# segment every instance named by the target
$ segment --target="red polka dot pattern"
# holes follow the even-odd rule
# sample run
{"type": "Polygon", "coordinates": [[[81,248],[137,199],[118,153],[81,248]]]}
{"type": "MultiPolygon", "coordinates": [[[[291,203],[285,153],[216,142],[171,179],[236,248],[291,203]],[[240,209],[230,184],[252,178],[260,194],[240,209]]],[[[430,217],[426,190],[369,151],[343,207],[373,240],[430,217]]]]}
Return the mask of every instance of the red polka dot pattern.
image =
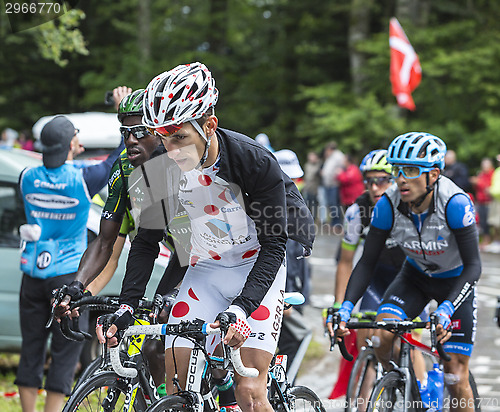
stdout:
{"type": "Polygon", "coordinates": [[[258,251],[257,249],[252,249],[254,250],[250,250],[244,253],[242,256],[243,259],[249,258],[255,255],[258,251]]]}
{"type": "Polygon", "coordinates": [[[263,321],[269,318],[270,314],[270,310],[265,306],[261,305],[251,314],[251,318],[258,321],[263,321]]]}
{"type": "Polygon", "coordinates": [[[217,206],[213,205],[208,205],[204,207],[204,212],[209,215],[217,215],[219,212],[219,210],[217,206]]]}
{"type": "Polygon", "coordinates": [[[221,258],[221,256],[215,252],[211,250],[208,251],[208,252],[212,258],[212,259],[216,260],[220,260],[221,258]]]}
{"type": "Polygon", "coordinates": [[[188,296],[197,301],[199,301],[199,299],[191,287],[188,291],[188,296]]]}
{"type": "Polygon", "coordinates": [[[199,183],[203,186],[208,186],[212,183],[212,179],[207,175],[203,175],[203,174],[198,177],[198,179],[199,183]]]}
{"type": "Polygon", "coordinates": [[[189,311],[189,306],[186,302],[182,301],[181,301],[177,303],[176,303],[172,309],[171,314],[173,317],[180,318],[186,316],[189,311]]]}

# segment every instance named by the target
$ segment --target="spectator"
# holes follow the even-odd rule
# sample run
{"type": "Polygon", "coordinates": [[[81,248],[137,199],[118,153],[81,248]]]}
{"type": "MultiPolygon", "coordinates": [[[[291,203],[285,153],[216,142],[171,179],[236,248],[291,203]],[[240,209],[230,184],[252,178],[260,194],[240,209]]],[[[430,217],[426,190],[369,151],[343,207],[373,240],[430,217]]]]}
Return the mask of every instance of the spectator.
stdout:
{"type": "Polygon", "coordinates": [[[14,145],[14,147],[16,147],[20,148],[24,150],[34,151],[34,141],[32,136],[29,130],[24,130],[20,132],[18,137],[14,145]]]}
{"type": "Polygon", "coordinates": [[[351,156],[347,154],[346,159],[345,169],[339,174],[337,178],[340,184],[340,202],[344,209],[352,205],[359,196],[366,190],[363,181],[363,177],[360,170],[353,160],[351,156]]]}
{"type": "MultiPolygon", "coordinates": [[[[303,305],[288,308],[284,312],[281,333],[278,342],[278,353],[287,355],[288,361],[288,376],[293,380],[300,365],[301,357],[297,358],[297,363],[294,362],[295,357],[304,339],[310,334],[310,330],[306,325],[306,323],[302,315],[303,305]]],[[[310,269],[308,261],[303,258],[304,252],[302,245],[298,242],[288,238],[286,246],[286,271],[287,269],[285,292],[299,292],[308,300],[310,288],[310,269]]],[[[274,153],[283,172],[287,174],[294,182],[305,174],[304,173],[296,155],[292,150],[284,149],[274,153]]],[[[307,347],[308,343],[306,340],[304,351],[307,347]]]]}
{"type": "Polygon", "coordinates": [[[342,215],[340,205],[339,185],[338,174],[341,172],[345,162],[345,156],[337,147],[336,142],[329,142],[325,148],[324,158],[325,160],[321,173],[323,186],[325,191],[326,205],[330,218],[330,224],[332,228],[337,227],[342,228],[342,215]]]}
{"type": "MultiPolygon", "coordinates": [[[[496,253],[500,253],[500,167],[497,167],[494,172],[492,178],[489,193],[492,198],[489,209],[488,218],[488,224],[490,227],[490,232],[492,235],[492,242],[483,248],[485,252],[496,253]]],[[[500,165],[500,153],[496,158],[497,161],[500,165]]]]}
{"type": "Polygon", "coordinates": [[[270,142],[268,135],[264,133],[259,133],[255,138],[256,142],[260,144],[266,148],[271,152],[274,152],[274,150],[271,145],[270,142]]]}
{"type": "Polygon", "coordinates": [[[309,152],[308,154],[307,161],[304,167],[304,184],[302,193],[307,205],[311,211],[312,215],[316,220],[318,213],[318,190],[321,183],[321,160],[319,155],[315,152],[309,152]]]}
{"type": "Polygon", "coordinates": [[[462,189],[466,192],[470,192],[469,174],[466,165],[462,163],[457,161],[455,151],[451,150],[448,150],[445,156],[445,168],[443,174],[450,179],[462,189]]]}
{"type": "Polygon", "coordinates": [[[18,136],[18,132],[11,128],[7,128],[5,129],[4,129],[1,135],[0,144],[0,148],[12,148],[14,144],[14,143],[18,136]]]}
{"type": "MultiPolygon", "coordinates": [[[[82,342],[67,341],[56,322],[48,330],[45,326],[50,316],[52,290],[72,282],[87,243],[87,233],[86,224],[92,197],[106,184],[111,166],[123,148],[123,143],[103,162],[95,165],[79,168],[70,163],[82,150],[77,137],[78,131],[65,116],[57,116],[44,126],[41,133],[41,142],[43,146],[43,166],[25,169],[21,174],[19,183],[28,223],[20,228],[21,236],[26,243],[21,256],[22,283],[20,293],[20,315],[22,338],[21,357],[15,382],[18,386],[23,412],[34,412],[38,391],[42,384],[47,343],[50,332],[52,336],[50,349],[52,358],[45,384],[47,395],[44,411],[48,412],[61,410],[65,395],[70,394],[75,369],[82,347],[82,342]]],[[[84,313],[79,325],[85,325],[84,313]]]]}
{"type": "Polygon", "coordinates": [[[479,220],[480,235],[483,235],[480,244],[481,251],[487,245],[491,243],[490,226],[489,228],[488,221],[489,208],[491,200],[492,200],[489,191],[494,171],[493,163],[490,158],[484,158],[481,162],[481,169],[477,176],[470,177],[470,182],[475,190],[476,210],[479,220]]]}

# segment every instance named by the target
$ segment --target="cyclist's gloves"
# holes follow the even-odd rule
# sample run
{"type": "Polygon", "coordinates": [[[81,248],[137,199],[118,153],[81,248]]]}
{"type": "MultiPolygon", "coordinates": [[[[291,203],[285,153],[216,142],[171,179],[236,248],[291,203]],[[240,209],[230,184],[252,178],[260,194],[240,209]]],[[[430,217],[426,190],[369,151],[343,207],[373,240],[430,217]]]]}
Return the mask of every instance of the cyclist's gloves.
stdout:
{"type": "Polygon", "coordinates": [[[347,323],[349,321],[354,305],[352,302],[348,301],[344,301],[341,306],[337,313],[339,314],[340,318],[340,320],[347,323]]]}
{"type": "Polygon", "coordinates": [[[449,329],[449,328],[451,324],[451,318],[454,313],[455,309],[453,305],[449,300],[444,300],[438,307],[434,313],[438,316],[438,323],[442,325],[444,329],[449,329]]]}
{"type": "Polygon", "coordinates": [[[71,296],[71,301],[75,301],[80,299],[84,297],[85,296],[91,296],[91,293],[87,290],[84,287],[83,283],[79,281],[72,281],[74,282],[70,283],[67,289],[66,294],[71,296]]]}
{"type": "Polygon", "coordinates": [[[326,323],[332,323],[333,321],[333,315],[338,312],[338,311],[341,307],[341,306],[340,302],[335,302],[333,306],[328,308],[323,309],[323,318],[326,318],[326,323]]]}
{"type": "Polygon", "coordinates": [[[97,319],[97,326],[103,327],[103,333],[106,333],[110,326],[113,324],[117,327],[118,331],[123,331],[132,323],[133,319],[132,315],[133,313],[133,308],[125,304],[121,304],[118,310],[112,314],[108,314],[102,315],[97,319]]]}
{"type": "Polygon", "coordinates": [[[227,329],[227,327],[232,326],[236,329],[236,331],[246,338],[248,338],[251,332],[251,328],[246,320],[246,315],[244,311],[239,307],[235,305],[230,305],[226,311],[221,313],[217,316],[216,320],[219,320],[222,329],[227,329]]]}

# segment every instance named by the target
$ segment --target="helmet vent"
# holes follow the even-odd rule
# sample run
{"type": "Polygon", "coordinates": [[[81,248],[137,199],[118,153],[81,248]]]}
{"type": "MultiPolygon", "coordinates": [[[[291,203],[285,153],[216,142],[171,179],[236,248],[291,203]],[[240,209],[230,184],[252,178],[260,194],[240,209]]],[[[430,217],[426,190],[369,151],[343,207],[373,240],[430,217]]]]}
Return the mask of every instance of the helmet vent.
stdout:
{"type": "Polygon", "coordinates": [[[417,157],[421,158],[425,158],[427,152],[427,148],[430,144],[429,140],[422,145],[422,146],[419,152],[418,153],[417,157]]]}

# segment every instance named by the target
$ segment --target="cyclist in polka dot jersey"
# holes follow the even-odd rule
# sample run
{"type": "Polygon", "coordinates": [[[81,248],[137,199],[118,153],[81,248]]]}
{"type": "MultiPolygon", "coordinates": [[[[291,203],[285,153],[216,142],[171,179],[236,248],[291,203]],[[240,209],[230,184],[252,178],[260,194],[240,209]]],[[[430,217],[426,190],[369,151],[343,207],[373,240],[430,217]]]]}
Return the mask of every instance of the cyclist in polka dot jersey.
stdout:
{"type": "MultiPolygon", "coordinates": [[[[243,411],[273,411],[266,397],[267,371],[277,345],[281,324],[286,273],[284,262],[286,241],[289,236],[303,245],[305,256],[309,255],[314,238],[314,226],[312,217],[296,186],[282,171],[274,156],[251,138],[219,127],[214,107],[219,97],[212,74],[202,63],[179,66],[155,77],[146,88],[143,123],[160,138],[167,151],[166,156],[180,173],[174,192],[177,203],[189,216],[192,230],[187,271],[172,310],[169,323],[198,318],[213,322],[221,312],[229,313],[233,320],[224,341],[232,347],[240,347],[244,365],[260,370],[257,378],[246,378],[235,374],[237,402],[243,411]]],[[[109,344],[116,343],[114,333],[127,325],[150,277],[150,268],[158,253],[157,242],[163,234],[163,228],[145,228],[141,224],[131,248],[120,299],[124,307],[107,333],[109,344]]],[[[192,344],[187,340],[175,339],[175,356],[181,386],[185,381],[192,344]]],[[[170,380],[173,375],[172,339],[166,338],[167,392],[172,393],[174,389],[170,380]]],[[[211,350],[217,342],[210,339],[211,350]]]]}

